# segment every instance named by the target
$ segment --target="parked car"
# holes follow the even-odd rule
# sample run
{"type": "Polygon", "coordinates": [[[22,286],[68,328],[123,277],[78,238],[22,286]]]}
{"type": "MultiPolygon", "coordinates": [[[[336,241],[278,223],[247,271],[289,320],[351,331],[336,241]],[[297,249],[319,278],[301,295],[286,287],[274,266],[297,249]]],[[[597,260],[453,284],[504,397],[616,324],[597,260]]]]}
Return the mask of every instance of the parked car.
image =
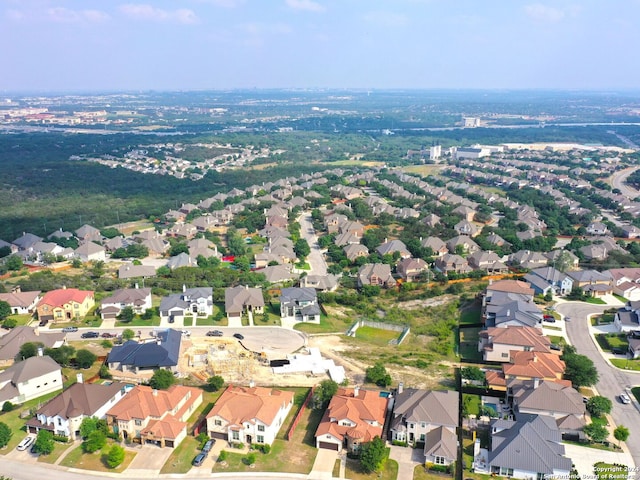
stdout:
{"type": "Polygon", "coordinates": [[[44,319],[42,320],[40,320],[39,325],[41,327],[46,326],[48,324],[48,320],[44,319]]]}
{"type": "Polygon", "coordinates": [[[192,333],[188,330],[182,330],[182,335],[186,336],[190,336],[191,334],[192,333]]]}
{"type": "Polygon", "coordinates": [[[560,345],[556,344],[551,344],[550,347],[551,350],[560,351],[562,350],[562,347],[560,345]]]}
{"type": "Polygon", "coordinates": [[[27,436],[16,446],[17,450],[22,451],[23,451],[30,447],[35,441],[35,437],[33,436],[27,436]]]}
{"type": "Polygon", "coordinates": [[[630,397],[624,392],[619,395],[620,402],[624,404],[630,404],[631,402],[631,401],[630,397]]]}
{"type": "Polygon", "coordinates": [[[206,334],[206,336],[212,336],[219,337],[223,336],[223,332],[218,330],[211,330],[213,331],[208,331],[206,334]]]}
{"type": "Polygon", "coordinates": [[[103,338],[115,338],[116,336],[116,334],[108,333],[110,332],[105,332],[101,334],[102,339],[103,338]]]}
{"type": "Polygon", "coordinates": [[[556,322],[556,320],[553,316],[549,315],[543,315],[543,321],[547,322],[552,323],[556,322]]]}
{"type": "Polygon", "coordinates": [[[65,327],[61,330],[66,333],[72,332],[76,332],[78,331],[78,327],[72,326],[68,326],[70,327],[65,327]]]}
{"type": "Polygon", "coordinates": [[[200,453],[193,459],[192,464],[194,466],[201,466],[203,463],[206,457],[206,454],[202,453],[200,453]]]}
{"type": "Polygon", "coordinates": [[[238,338],[236,339],[243,340],[244,338],[244,336],[243,335],[239,333],[235,333],[234,335],[233,333],[233,337],[238,338]]]}
{"type": "Polygon", "coordinates": [[[97,338],[99,337],[99,333],[94,331],[90,331],[88,332],[84,332],[81,334],[81,338],[97,338]]]}
{"type": "Polygon", "coordinates": [[[211,439],[207,441],[203,447],[202,450],[203,453],[208,454],[212,448],[215,443],[215,439],[211,439]]]}

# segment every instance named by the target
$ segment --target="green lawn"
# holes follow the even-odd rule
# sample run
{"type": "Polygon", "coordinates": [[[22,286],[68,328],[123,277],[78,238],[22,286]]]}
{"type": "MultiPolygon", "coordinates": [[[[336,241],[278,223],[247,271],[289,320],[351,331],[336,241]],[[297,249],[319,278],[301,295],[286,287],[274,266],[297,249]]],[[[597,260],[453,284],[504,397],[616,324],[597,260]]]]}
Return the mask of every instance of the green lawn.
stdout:
{"type": "Polygon", "coordinates": [[[606,313],[597,316],[593,316],[591,319],[591,325],[594,326],[599,325],[603,325],[613,323],[615,315],[612,313],[606,313]]]}
{"type": "Polygon", "coordinates": [[[362,480],[376,479],[389,480],[396,480],[398,472],[398,465],[396,461],[391,459],[387,459],[381,471],[382,472],[375,472],[368,474],[361,471],[359,460],[347,459],[346,463],[345,476],[347,479],[362,480]]]}
{"type": "Polygon", "coordinates": [[[478,361],[482,360],[482,352],[478,351],[478,345],[480,328],[460,328],[460,338],[459,353],[461,358],[471,361],[478,361]]]}
{"type": "Polygon", "coordinates": [[[624,303],[626,303],[628,301],[625,297],[615,294],[613,294],[614,297],[620,301],[624,303]]]}
{"type": "Polygon", "coordinates": [[[614,443],[609,443],[610,447],[600,443],[596,443],[586,442],[586,443],[563,440],[562,443],[577,445],[589,448],[596,450],[602,450],[616,452],[620,452],[620,450],[614,443]]]}
{"type": "Polygon", "coordinates": [[[603,462],[598,462],[594,464],[594,472],[598,479],[599,480],[626,480],[628,477],[628,467],[621,465],[610,464],[603,462]]]}
{"type": "Polygon", "coordinates": [[[108,439],[106,446],[102,449],[92,454],[82,452],[81,445],[70,451],[60,463],[60,465],[71,468],[76,468],[96,471],[121,473],[127,468],[137,453],[125,449],[125,459],[122,464],[114,469],[109,468],[106,462],[106,458],[109,451],[114,442],[108,439]]]}
{"type": "Polygon", "coordinates": [[[615,349],[622,349],[627,350],[629,345],[628,341],[624,333],[608,333],[604,334],[596,334],[596,340],[603,350],[608,351],[615,349]]]}
{"type": "Polygon", "coordinates": [[[15,319],[17,322],[17,326],[23,326],[27,325],[34,319],[32,315],[28,314],[13,314],[8,317],[8,318],[15,319]]]}
{"type": "Polygon", "coordinates": [[[478,416],[480,411],[481,401],[480,397],[477,395],[463,394],[463,405],[466,405],[467,414],[470,414],[478,416]]]}
{"type": "MultiPolygon", "coordinates": [[[[467,469],[462,472],[463,478],[470,478],[474,480],[487,480],[491,478],[502,478],[500,477],[492,477],[489,475],[472,472],[473,459],[474,443],[473,439],[464,437],[463,440],[463,461],[466,465],[467,469]]],[[[431,477],[421,477],[424,478],[433,478],[433,473],[431,477]]],[[[414,479],[416,478],[414,473],[414,479]]]]}
{"type": "Polygon", "coordinates": [[[635,360],[619,359],[611,359],[610,362],[616,367],[622,369],[636,371],[640,371],[640,360],[636,359],[635,360]]]}
{"type": "Polygon", "coordinates": [[[304,323],[298,323],[293,327],[295,329],[308,334],[321,333],[345,333],[353,321],[349,319],[345,320],[339,319],[334,316],[329,316],[321,314],[320,324],[304,323]]]}
{"type": "Polygon", "coordinates": [[[601,305],[605,305],[606,303],[606,302],[599,298],[593,297],[588,297],[586,300],[587,303],[601,305]]]}
{"type": "Polygon", "coordinates": [[[54,449],[52,453],[48,455],[38,455],[38,462],[52,464],[69,448],[71,444],[67,443],[55,442],[54,445],[54,449]]]}
{"type": "Polygon", "coordinates": [[[118,327],[154,327],[160,325],[160,317],[155,315],[151,319],[147,320],[142,319],[140,316],[136,315],[130,322],[124,322],[116,319],[115,326],[118,327]]]}
{"type": "Polygon", "coordinates": [[[398,338],[401,332],[397,332],[397,331],[380,329],[367,326],[362,326],[357,329],[355,338],[376,345],[387,345],[391,341],[398,338]]]}
{"type": "Polygon", "coordinates": [[[566,344],[566,340],[564,337],[560,336],[555,336],[549,335],[548,337],[552,343],[553,344],[557,345],[561,345],[561,346],[566,344]]]}
{"type": "Polygon", "coordinates": [[[465,308],[460,311],[460,325],[470,324],[481,323],[481,306],[475,303],[465,308]]]}
{"type": "Polygon", "coordinates": [[[640,402],[640,387],[634,387],[631,389],[631,393],[633,394],[636,399],[636,400],[640,402]]]}

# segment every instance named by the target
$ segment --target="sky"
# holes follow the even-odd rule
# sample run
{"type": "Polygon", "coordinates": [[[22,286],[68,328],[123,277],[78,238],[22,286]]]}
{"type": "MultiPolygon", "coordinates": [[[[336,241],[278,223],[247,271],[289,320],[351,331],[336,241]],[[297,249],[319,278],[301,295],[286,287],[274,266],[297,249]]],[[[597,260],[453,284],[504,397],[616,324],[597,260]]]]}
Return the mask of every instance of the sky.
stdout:
{"type": "Polygon", "coordinates": [[[460,89],[553,89],[596,90],[637,89],[640,85],[640,67],[637,50],[640,40],[640,0],[179,0],[31,0],[0,0],[0,92],[192,90],[266,88],[460,89]]]}

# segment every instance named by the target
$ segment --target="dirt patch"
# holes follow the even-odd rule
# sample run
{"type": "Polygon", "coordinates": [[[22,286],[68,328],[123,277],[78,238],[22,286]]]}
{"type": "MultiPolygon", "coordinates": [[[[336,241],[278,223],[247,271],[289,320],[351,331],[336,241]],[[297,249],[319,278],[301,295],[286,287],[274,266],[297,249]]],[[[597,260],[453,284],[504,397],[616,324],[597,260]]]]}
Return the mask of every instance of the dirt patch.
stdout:
{"type": "Polygon", "coordinates": [[[453,295],[443,295],[427,299],[423,299],[411,300],[403,302],[398,302],[391,305],[393,306],[402,309],[408,310],[429,307],[441,306],[450,302],[455,298],[453,295]]]}

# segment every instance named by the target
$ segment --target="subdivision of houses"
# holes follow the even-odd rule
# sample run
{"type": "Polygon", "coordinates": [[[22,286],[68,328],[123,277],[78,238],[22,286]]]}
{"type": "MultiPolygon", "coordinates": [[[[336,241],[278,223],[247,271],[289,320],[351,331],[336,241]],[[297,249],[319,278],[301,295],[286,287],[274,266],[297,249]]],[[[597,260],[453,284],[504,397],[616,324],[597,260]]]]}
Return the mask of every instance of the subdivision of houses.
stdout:
{"type": "Polygon", "coordinates": [[[294,394],[290,391],[285,391],[268,388],[251,386],[247,387],[229,386],[218,399],[206,418],[208,435],[212,438],[225,440],[231,443],[256,444],[272,444],[293,405],[294,394]]]}
{"type": "Polygon", "coordinates": [[[142,385],[137,385],[126,394],[120,401],[106,412],[107,422],[114,432],[120,434],[126,440],[142,444],[154,444],[160,447],[175,448],[187,436],[188,430],[187,420],[192,416],[196,409],[203,401],[202,389],[180,385],[173,385],[166,390],[158,390],[142,385]]]}
{"type": "Polygon", "coordinates": [[[454,391],[441,391],[410,389],[406,389],[400,384],[394,403],[389,430],[393,441],[406,442],[410,447],[418,443],[424,444],[425,463],[431,463],[439,465],[449,465],[457,459],[457,441],[456,430],[458,426],[458,393],[454,391]]]}
{"type": "Polygon", "coordinates": [[[28,421],[26,425],[29,433],[37,434],[41,430],[47,430],[58,436],[66,437],[72,441],[80,437],[80,426],[84,418],[93,418],[104,419],[107,411],[119,402],[125,394],[128,388],[126,384],[118,382],[107,384],[93,383],[95,384],[83,383],[81,374],[79,374],[79,381],[73,384],[58,395],[50,400],[36,411],[36,415],[28,421]]]}
{"type": "Polygon", "coordinates": [[[326,411],[315,433],[316,447],[339,451],[345,449],[349,452],[357,452],[362,444],[373,440],[376,436],[381,437],[384,424],[387,404],[387,398],[380,396],[378,391],[364,390],[357,387],[351,388],[340,388],[332,398],[326,411]]]}

